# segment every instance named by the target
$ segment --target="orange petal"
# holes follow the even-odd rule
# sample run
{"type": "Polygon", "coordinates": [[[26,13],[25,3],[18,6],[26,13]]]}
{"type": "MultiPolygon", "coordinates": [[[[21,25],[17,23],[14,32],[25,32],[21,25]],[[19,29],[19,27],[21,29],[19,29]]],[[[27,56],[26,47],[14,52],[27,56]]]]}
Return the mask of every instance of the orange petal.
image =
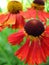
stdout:
{"type": "Polygon", "coordinates": [[[4,25],[2,24],[8,21],[7,20],[9,19],[9,14],[1,14],[0,17],[0,25],[4,25]]]}
{"type": "Polygon", "coordinates": [[[9,25],[15,24],[16,20],[16,14],[10,14],[10,16],[8,20],[3,24],[5,25],[9,24],[7,25],[11,24],[9,25]]]}
{"type": "Polygon", "coordinates": [[[45,23],[44,24],[46,23],[46,19],[45,16],[44,16],[42,11],[38,11],[38,16],[41,21],[45,23]]]}
{"type": "Polygon", "coordinates": [[[49,12],[42,11],[43,14],[45,18],[49,18],[49,12]]]}
{"type": "Polygon", "coordinates": [[[27,19],[31,18],[28,12],[20,12],[21,15],[26,19],[27,19]]]}
{"type": "Polygon", "coordinates": [[[20,12],[20,13],[25,19],[36,18],[36,10],[32,9],[28,9],[28,10],[24,12],[20,12]]]}
{"type": "Polygon", "coordinates": [[[30,41],[30,39],[28,38],[25,43],[15,54],[19,59],[24,60],[28,54],[29,47],[30,41]]]}
{"type": "Polygon", "coordinates": [[[8,41],[13,45],[19,44],[22,40],[25,35],[23,31],[18,31],[20,32],[12,34],[8,37],[8,41]],[[19,40],[20,40],[20,41],[19,42],[19,40]]]}

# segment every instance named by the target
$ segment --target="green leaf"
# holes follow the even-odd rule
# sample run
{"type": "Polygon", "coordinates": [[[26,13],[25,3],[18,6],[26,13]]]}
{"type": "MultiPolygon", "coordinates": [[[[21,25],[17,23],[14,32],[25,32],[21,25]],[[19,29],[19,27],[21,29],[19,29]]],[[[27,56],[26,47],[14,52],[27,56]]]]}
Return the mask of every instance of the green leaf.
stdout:
{"type": "Polygon", "coordinates": [[[1,32],[0,33],[0,65],[26,65],[22,62],[20,62],[20,60],[16,57],[14,56],[14,52],[20,47],[17,46],[12,46],[9,44],[7,39],[9,35],[13,33],[18,31],[18,29],[16,30],[14,30],[10,28],[6,28],[1,32]]]}

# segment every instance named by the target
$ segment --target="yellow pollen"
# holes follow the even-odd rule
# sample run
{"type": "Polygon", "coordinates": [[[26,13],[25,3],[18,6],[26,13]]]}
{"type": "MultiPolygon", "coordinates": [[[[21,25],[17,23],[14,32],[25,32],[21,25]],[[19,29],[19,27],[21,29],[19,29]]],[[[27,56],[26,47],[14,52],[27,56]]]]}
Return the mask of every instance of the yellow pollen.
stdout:
{"type": "Polygon", "coordinates": [[[33,3],[32,2],[31,7],[38,10],[44,10],[44,5],[41,5],[33,3]]]}
{"type": "Polygon", "coordinates": [[[17,1],[10,1],[7,6],[7,8],[10,13],[15,13],[13,14],[17,13],[23,9],[21,8],[23,8],[21,3],[17,1]]]}

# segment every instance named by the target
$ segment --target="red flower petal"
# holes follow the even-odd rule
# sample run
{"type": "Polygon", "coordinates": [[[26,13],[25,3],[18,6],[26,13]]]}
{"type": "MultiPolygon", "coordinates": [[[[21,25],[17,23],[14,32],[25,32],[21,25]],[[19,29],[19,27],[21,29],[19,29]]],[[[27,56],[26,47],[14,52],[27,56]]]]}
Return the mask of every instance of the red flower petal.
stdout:
{"type": "Polygon", "coordinates": [[[2,24],[5,23],[9,18],[9,14],[1,14],[0,17],[0,25],[4,25],[2,24]]]}
{"type": "Polygon", "coordinates": [[[21,15],[26,19],[27,19],[31,18],[29,14],[27,13],[29,12],[20,12],[21,15]]]}
{"type": "Polygon", "coordinates": [[[0,33],[3,29],[2,26],[0,26],[0,33]]]}
{"type": "Polygon", "coordinates": [[[48,27],[47,25],[45,30],[44,35],[49,36],[49,25],[48,27]]]}
{"type": "Polygon", "coordinates": [[[34,65],[35,63],[35,59],[33,59],[34,55],[33,52],[35,52],[34,49],[35,48],[34,43],[32,43],[29,49],[28,55],[26,59],[26,63],[30,64],[28,65],[33,64],[34,65]]]}
{"type": "Polygon", "coordinates": [[[16,17],[16,21],[14,26],[16,27],[14,28],[21,27],[19,28],[24,27],[25,23],[23,16],[22,16],[19,14],[17,14],[16,17]]]}
{"type": "Polygon", "coordinates": [[[35,62],[38,64],[42,63],[43,61],[46,62],[46,57],[40,44],[40,42],[38,42],[36,46],[37,46],[36,49],[36,58],[35,62]]]}
{"type": "Polygon", "coordinates": [[[46,19],[44,15],[43,16],[43,12],[39,10],[38,12],[38,16],[41,21],[45,23],[44,24],[46,23],[46,19]]]}
{"type": "Polygon", "coordinates": [[[46,60],[42,49],[40,45],[38,40],[35,41],[34,39],[34,41],[31,45],[30,50],[28,54],[27,61],[25,61],[29,63],[27,64],[36,64],[34,63],[39,64],[46,60]]]}
{"type": "Polygon", "coordinates": [[[24,60],[28,54],[29,47],[30,41],[29,37],[26,41],[26,42],[15,54],[19,59],[24,60]]]}
{"type": "Polygon", "coordinates": [[[49,25],[47,27],[46,25],[46,30],[48,33],[49,29],[49,25]]]}
{"type": "Polygon", "coordinates": [[[35,9],[31,9],[31,7],[28,11],[29,14],[31,18],[36,18],[37,14],[35,9]]]}
{"type": "Polygon", "coordinates": [[[23,39],[23,38],[25,35],[23,31],[22,30],[17,33],[12,34],[8,37],[8,41],[13,45],[19,44],[23,39]],[[20,40],[20,41],[19,42],[19,40],[20,40]]]}
{"type": "Polygon", "coordinates": [[[36,18],[36,10],[30,8],[29,10],[28,8],[28,10],[24,12],[20,12],[20,13],[25,19],[36,18]]]}
{"type": "Polygon", "coordinates": [[[43,36],[42,35],[42,39],[47,47],[49,47],[49,37],[43,36]]]}
{"type": "Polygon", "coordinates": [[[49,13],[44,11],[42,11],[43,14],[45,18],[49,18],[49,13]]]}
{"type": "Polygon", "coordinates": [[[40,38],[41,42],[41,46],[46,56],[49,56],[49,38],[44,36],[42,36],[41,40],[40,38]]]}

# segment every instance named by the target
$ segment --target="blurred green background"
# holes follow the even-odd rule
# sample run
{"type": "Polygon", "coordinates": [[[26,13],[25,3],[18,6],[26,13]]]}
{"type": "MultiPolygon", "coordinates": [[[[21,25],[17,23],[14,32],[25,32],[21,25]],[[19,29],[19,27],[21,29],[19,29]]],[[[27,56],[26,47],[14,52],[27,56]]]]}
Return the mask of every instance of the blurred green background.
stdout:
{"type": "MultiPolygon", "coordinates": [[[[25,62],[21,62],[18,58],[14,56],[14,52],[20,47],[18,46],[12,46],[8,43],[7,39],[8,35],[10,35],[12,33],[16,32],[18,30],[14,30],[10,28],[6,28],[1,32],[0,33],[0,65],[28,65],[23,63],[25,62]],[[7,31],[8,31],[8,32],[7,33],[7,31]]],[[[7,3],[11,0],[0,0],[0,13],[6,13],[7,11],[7,3]]],[[[33,0],[18,0],[18,1],[22,2],[23,6],[24,6],[23,10],[26,10],[29,6],[30,8],[30,5],[32,1],[33,0]]],[[[48,13],[49,11],[49,1],[47,0],[46,1],[45,5],[45,9],[48,13]]],[[[49,65],[49,56],[47,59],[47,63],[43,63],[39,65],[49,65]]],[[[47,25],[49,25],[49,21],[48,19],[47,25]]],[[[23,43],[23,42],[22,41],[22,43],[23,43]]]]}

